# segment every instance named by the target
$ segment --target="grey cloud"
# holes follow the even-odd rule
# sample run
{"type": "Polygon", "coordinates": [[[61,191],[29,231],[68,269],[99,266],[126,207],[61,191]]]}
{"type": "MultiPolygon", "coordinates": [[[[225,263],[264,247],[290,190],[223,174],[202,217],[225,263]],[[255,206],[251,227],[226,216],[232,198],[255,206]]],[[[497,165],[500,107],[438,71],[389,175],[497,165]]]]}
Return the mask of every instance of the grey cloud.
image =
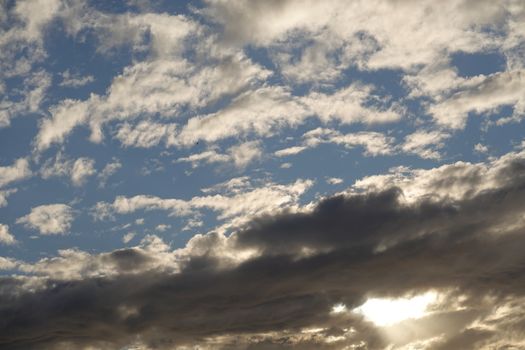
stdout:
{"type": "Polygon", "coordinates": [[[523,328],[525,317],[518,307],[506,317],[508,324],[494,321],[496,307],[517,303],[525,297],[525,258],[521,252],[525,242],[525,221],[521,218],[525,207],[524,159],[517,157],[500,169],[502,179],[498,186],[458,200],[432,200],[424,198],[412,203],[402,202],[402,191],[396,188],[324,199],[310,212],[261,217],[229,238],[235,243],[234,249],[254,248],[259,253],[235,265],[221,263],[220,259],[210,253],[192,254],[181,260],[180,272],[168,272],[164,269],[144,269],[151,261],[147,254],[158,255],[157,251],[130,249],[104,255],[121,272],[107,277],[89,277],[72,280],[55,280],[51,270],[41,286],[29,292],[17,278],[3,278],[0,293],[0,347],[8,349],[56,349],[89,345],[115,350],[127,344],[143,344],[145,348],[175,349],[179,346],[197,344],[223,349],[322,348],[341,348],[345,345],[362,343],[365,349],[383,349],[391,342],[406,343],[415,339],[426,340],[437,334],[446,333],[443,342],[433,345],[450,349],[465,344],[510,346],[523,328]],[[342,302],[350,309],[359,306],[370,296],[395,297],[434,289],[448,293],[445,305],[456,303],[465,311],[442,310],[422,320],[413,321],[420,329],[406,322],[396,327],[409,327],[415,338],[394,339],[387,337],[388,331],[374,326],[355,313],[330,314],[332,306],[342,302]],[[491,332],[474,329],[469,325],[476,319],[493,324],[491,332]],[[331,335],[336,339],[332,344],[323,340],[331,335]],[[307,333],[303,330],[321,328],[319,332],[307,333]]]}

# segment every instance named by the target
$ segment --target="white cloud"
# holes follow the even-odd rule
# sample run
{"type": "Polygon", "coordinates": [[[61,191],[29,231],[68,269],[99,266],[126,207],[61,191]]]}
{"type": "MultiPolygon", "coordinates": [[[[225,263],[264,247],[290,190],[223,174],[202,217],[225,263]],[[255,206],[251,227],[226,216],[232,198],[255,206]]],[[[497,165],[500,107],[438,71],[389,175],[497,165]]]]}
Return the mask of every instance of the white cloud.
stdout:
{"type": "Polygon", "coordinates": [[[341,89],[332,94],[327,94],[316,92],[312,92],[300,100],[323,122],[338,121],[344,124],[361,123],[368,124],[387,123],[400,120],[403,112],[402,108],[395,105],[388,107],[386,105],[387,100],[383,101],[373,93],[373,86],[354,83],[347,87],[341,89]],[[374,102],[374,104],[369,103],[374,102]]]}
{"type": "Polygon", "coordinates": [[[42,32],[42,27],[46,25],[58,12],[60,4],[60,1],[56,0],[34,0],[28,1],[18,1],[13,12],[23,23],[23,27],[18,27],[12,28],[13,35],[31,41],[29,40],[37,41],[42,40],[43,33],[42,32]]]}
{"type": "Polygon", "coordinates": [[[19,1],[13,6],[4,1],[0,5],[0,11],[4,16],[0,17],[0,95],[0,128],[9,126],[11,119],[23,114],[40,112],[40,105],[44,98],[45,94],[51,83],[51,76],[41,69],[32,69],[46,57],[43,40],[46,27],[58,13],[60,2],[56,0],[34,0],[32,1],[19,1]],[[21,78],[21,83],[14,88],[2,91],[6,80],[15,77],[21,78]]]}
{"type": "MultiPolygon", "coordinates": [[[[524,33],[522,24],[525,11],[513,1],[495,2],[484,0],[474,9],[470,0],[446,0],[438,4],[430,0],[417,2],[405,1],[327,1],[323,2],[290,0],[277,3],[254,4],[248,1],[237,1],[230,3],[215,0],[203,11],[224,26],[224,34],[227,39],[240,45],[249,44],[267,48],[278,70],[294,83],[315,82],[322,85],[336,82],[342,76],[342,71],[350,66],[358,66],[361,70],[402,69],[407,73],[403,79],[409,86],[411,96],[430,97],[429,112],[440,125],[456,129],[463,128],[468,112],[485,113],[505,104],[512,105],[516,110],[511,117],[504,118],[500,123],[520,121],[524,116],[525,107],[522,78],[524,33]],[[499,52],[507,58],[508,71],[487,77],[482,76],[466,79],[458,76],[457,69],[451,65],[451,56],[456,53],[479,53],[487,50],[499,52]],[[487,27],[499,33],[496,37],[487,27]],[[382,18],[371,22],[369,18],[382,18]]],[[[338,108],[336,103],[324,103],[320,94],[312,100],[321,105],[319,114],[338,108]]],[[[395,118],[395,109],[376,116],[380,119],[395,118]]],[[[356,118],[355,108],[350,108],[346,118],[356,118]]],[[[361,98],[354,92],[343,105],[350,104],[353,98],[361,98]]]]}
{"type": "Polygon", "coordinates": [[[419,157],[429,159],[438,159],[442,157],[438,150],[444,147],[444,141],[451,136],[450,134],[439,130],[418,130],[413,133],[406,136],[404,142],[400,147],[403,152],[418,154],[419,157]]]}
{"type": "Polygon", "coordinates": [[[237,192],[229,196],[220,194],[193,197],[189,200],[173,199],[166,199],[154,196],[144,195],[139,195],[131,197],[117,196],[112,203],[100,202],[92,208],[94,217],[101,220],[110,217],[115,214],[128,214],[140,210],[164,210],[175,216],[188,216],[197,214],[201,209],[208,209],[218,213],[218,220],[231,219],[228,225],[239,225],[254,216],[273,212],[286,208],[291,210],[295,207],[300,196],[314,184],[309,180],[298,180],[288,185],[283,185],[268,183],[258,188],[250,188],[243,192],[237,192]]]}
{"type": "Polygon", "coordinates": [[[359,132],[342,135],[335,134],[327,140],[337,144],[341,144],[348,148],[352,148],[356,146],[362,146],[365,150],[365,155],[375,156],[380,155],[388,155],[393,153],[393,148],[392,144],[394,140],[393,138],[378,132],[359,132]]]}
{"type": "Polygon", "coordinates": [[[172,227],[170,226],[172,225],[164,224],[160,224],[155,227],[155,230],[160,232],[164,232],[172,227]]]}
{"type": "Polygon", "coordinates": [[[73,210],[70,206],[63,204],[49,204],[47,205],[43,205],[32,208],[30,213],[17,219],[16,223],[25,225],[26,227],[37,230],[44,235],[67,234],[71,227],[74,216],[73,215],[73,210]]]}
{"type": "MultiPolygon", "coordinates": [[[[68,33],[74,36],[86,28],[93,30],[100,40],[100,52],[125,44],[146,56],[144,60],[135,62],[114,79],[105,95],[94,94],[86,100],[63,100],[50,109],[51,115],[43,121],[35,141],[36,149],[42,151],[54,143],[60,143],[78,125],[88,125],[91,129],[91,141],[100,142],[103,137],[103,126],[110,122],[157,116],[178,117],[182,111],[190,110],[195,115],[182,130],[180,143],[190,145],[198,139],[213,141],[250,132],[266,135],[279,126],[294,126],[307,116],[316,115],[324,121],[335,120],[345,123],[363,122],[368,123],[397,121],[403,113],[403,108],[373,95],[371,86],[356,84],[329,95],[316,91],[293,102],[290,98],[251,96],[253,104],[265,103],[271,110],[267,113],[248,106],[246,90],[256,90],[273,73],[253,62],[243,54],[242,46],[246,44],[266,48],[275,67],[291,82],[307,82],[332,83],[340,78],[344,69],[354,65],[362,70],[376,70],[386,68],[400,68],[410,75],[416,76],[438,62],[444,62],[439,71],[448,73],[444,83],[438,83],[440,74],[434,74],[434,83],[420,89],[435,98],[435,91],[446,93],[447,99],[435,99],[428,110],[440,124],[455,128],[461,127],[467,111],[487,111],[503,103],[514,104],[520,112],[514,114],[512,121],[524,110],[521,98],[506,97],[505,101],[491,93],[487,100],[473,98],[472,93],[463,93],[456,97],[453,88],[465,83],[451,70],[449,58],[455,52],[477,53],[485,49],[499,50],[509,58],[509,65],[514,71],[521,69],[515,53],[525,40],[521,25],[524,11],[509,1],[498,4],[485,0],[473,9],[469,0],[446,0],[438,5],[429,0],[420,2],[371,0],[365,4],[357,1],[331,1],[325,2],[288,0],[280,3],[255,4],[247,1],[224,2],[216,1],[207,3],[205,8],[192,10],[225,27],[217,34],[205,24],[187,16],[149,13],[145,14],[118,14],[100,13],[82,2],[60,7],[60,1],[19,2],[11,14],[21,19],[20,26],[6,32],[6,43],[18,40],[34,43],[42,41],[44,26],[57,16],[62,20],[68,33]],[[217,100],[236,96],[234,103],[223,110],[201,115],[199,109],[212,106],[217,100]],[[197,56],[192,65],[185,59],[188,51],[197,56]],[[492,35],[487,26],[501,32],[501,36],[492,35]],[[282,109],[272,105],[272,99],[278,104],[287,104],[282,109]],[[212,125],[203,132],[196,130],[207,124],[212,125]],[[239,127],[239,131],[227,131],[227,126],[239,127]],[[289,118],[279,116],[286,109],[289,118]],[[235,114],[245,114],[238,120],[235,114]]],[[[154,130],[147,129],[143,144],[129,143],[144,148],[157,144],[154,130]]],[[[74,86],[88,81],[90,77],[80,78],[67,71],[63,73],[74,86]]],[[[264,89],[276,88],[264,83],[264,89]]],[[[45,54],[40,46],[40,57],[45,54]]]]}
{"type": "Polygon", "coordinates": [[[122,237],[122,242],[126,244],[130,242],[135,237],[136,233],[132,232],[130,232],[126,234],[122,237]]]}
{"type": "Polygon", "coordinates": [[[58,255],[54,257],[41,259],[33,264],[25,263],[19,263],[17,267],[24,272],[42,276],[51,276],[55,279],[62,280],[75,280],[93,277],[113,276],[118,274],[144,272],[151,270],[159,271],[163,270],[177,272],[178,268],[178,264],[175,254],[169,248],[158,236],[148,235],[141,241],[139,245],[131,248],[139,255],[148,257],[144,264],[140,264],[131,268],[126,271],[122,271],[121,261],[115,257],[119,250],[112,252],[96,254],[90,254],[84,251],[77,249],[62,249],[58,251],[58,255]]]}
{"type": "Polygon", "coordinates": [[[24,158],[19,158],[10,166],[4,166],[0,167],[0,187],[3,187],[13,182],[14,182],[29,178],[32,174],[30,169],[28,160],[24,158]]]}
{"type": "Polygon", "coordinates": [[[80,157],[74,161],[66,157],[60,152],[58,152],[53,159],[48,159],[43,165],[40,170],[41,178],[47,179],[54,177],[69,177],[74,186],[82,186],[88,178],[96,173],[94,166],[95,162],[93,159],[86,157],[80,157]]]}
{"type": "Polygon", "coordinates": [[[94,166],[95,162],[93,159],[82,157],[76,160],[73,164],[71,171],[71,179],[72,183],[76,186],[80,186],[84,184],[88,177],[89,177],[96,173],[94,166]]]}
{"type": "Polygon", "coordinates": [[[413,133],[406,136],[404,142],[400,145],[394,145],[395,138],[379,132],[365,131],[343,134],[336,130],[324,128],[317,128],[304,133],[302,146],[296,146],[277,151],[275,154],[279,156],[298,153],[310,148],[316,147],[320,144],[327,143],[332,143],[342,145],[348,148],[353,148],[357,146],[363,147],[365,151],[364,154],[369,156],[388,155],[393,155],[400,151],[408,153],[413,153],[423,158],[437,159],[441,158],[438,150],[444,146],[443,141],[451,136],[449,133],[439,130],[418,130],[413,133]]]}
{"type": "Polygon", "coordinates": [[[236,177],[224,182],[220,183],[208,188],[200,189],[204,193],[239,193],[248,189],[253,188],[250,181],[250,177],[246,176],[236,177]]]}
{"type": "Polygon", "coordinates": [[[302,152],[308,148],[304,146],[293,146],[283,149],[279,150],[274,153],[277,157],[285,157],[290,155],[294,155],[302,152]]]}
{"type": "Polygon", "coordinates": [[[489,150],[487,146],[480,143],[478,143],[474,146],[474,150],[478,153],[479,153],[483,154],[488,153],[489,150]]]}
{"type": "Polygon", "coordinates": [[[515,119],[521,118],[525,113],[525,70],[518,70],[492,74],[485,77],[477,77],[465,87],[456,92],[452,95],[437,103],[433,104],[429,107],[429,111],[438,123],[447,127],[456,129],[464,127],[469,112],[482,113],[490,113],[505,105],[510,105],[514,106],[514,115],[515,119]]]}
{"type": "Polygon", "coordinates": [[[200,140],[212,142],[231,137],[242,136],[251,133],[263,136],[269,136],[278,128],[286,126],[299,125],[309,113],[299,102],[294,100],[290,92],[281,87],[264,87],[257,90],[244,93],[236,97],[230,105],[215,113],[191,118],[179,134],[180,141],[185,145],[190,145],[200,140]]]}
{"type": "Polygon", "coordinates": [[[216,163],[227,162],[231,160],[230,156],[225,154],[219,153],[213,148],[207,150],[200,153],[191,154],[190,156],[177,159],[177,162],[187,162],[191,163],[192,167],[194,168],[198,167],[201,162],[210,163],[216,163]]]}
{"type": "Polygon", "coordinates": [[[53,143],[59,142],[63,141],[64,137],[68,134],[78,125],[84,122],[87,118],[88,110],[91,108],[89,102],[69,99],[67,99],[62,101],[58,104],[50,108],[51,117],[43,120],[40,125],[39,132],[36,137],[36,148],[40,150],[46,149],[53,143]]]}
{"type": "Polygon", "coordinates": [[[7,198],[12,194],[16,193],[17,191],[17,189],[11,189],[7,190],[0,190],[0,208],[3,207],[7,206],[8,202],[7,203],[7,198]]]}
{"type": "Polygon", "coordinates": [[[186,224],[182,229],[182,231],[189,231],[195,228],[202,227],[204,224],[205,223],[201,220],[192,218],[188,220],[186,224]]]}
{"type": "Polygon", "coordinates": [[[487,163],[471,163],[459,161],[454,163],[431,169],[409,169],[405,168],[393,169],[393,174],[369,176],[357,181],[350,191],[357,191],[380,190],[395,186],[403,190],[403,198],[408,202],[413,202],[423,198],[441,200],[447,199],[454,200],[475,196],[481,192],[500,187],[506,183],[505,173],[500,170],[508,168],[512,162],[521,161],[525,158],[525,150],[515,153],[510,153],[487,163]]]}
{"type": "MultiPolygon", "coordinates": [[[[106,95],[93,95],[86,101],[65,100],[51,108],[51,117],[43,121],[36,139],[36,150],[44,150],[54,143],[60,143],[76,127],[83,124],[89,124],[91,131],[91,141],[100,142],[103,137],[102,126],[112,121],[133,119],[145,116],[154,116],[160,114],[164,116],[177,117],[182,110],[187,107],[194,109],[201,108],[223,96],[234,93],[267,77],[270,73],[254,63],[239,53],[232,55],[226,55],[216,58],[219,62],[212,66],[197,67],[181,57],[169,57],[159,56],[152,60],[140,62],[126,68],[122,74],[114,79],[106,95]]],[[[140,124],[138,130],[133,130],[130,126],[125,124],[119,138],[125,144],[146,147],[155,146],[155,137],[150,135],[157,135],[161,124],[140,124]],[[140,140],[148,141],[141,145],[140,140]]],[[[192,25],[187,28],[186,35],[191,35],[196,28],[192,25]]],[[[175,124],[168,125],[169,129],[162,132],[166,133],[173,132],[175,124]]],[[[171,38],[168,30],[164,39],[168,45],[171,38]]],[[[179,40],[176,45],[180,45],[184,40],[179,40]]]]}
{"type": "Polygon", "coordinates": [[[211,148],[203,152],[193,154],[187,157],[182,157],[176,160],[179,162],[190,162],[193,168],[198,167],[200,163],[223,163],[232,162],[236,167],[241,169],[246,167],[250,163],[258,159],[262,156],[261,143],[258,141],[248,141],[228,148],[227,153],[218,153],[216,148],[211,148]]]}
{"type": "Polygon", "coordinates": [[[328,184],[334,185],[337,185],[343,183],[343,179],[335,177],[330,177],[332,178],[327,178],[326,181],[328,184]]]}
{"type": "Polygon", "coordinates": [[[365,151],[364,154],[372,156],[383,155],[389,155],[394,153],[394,145],[393,147],[394,138],[378,132],[365,131],[353,133],[341,134],[338,130],[322,128],[317,128],[306,132],[303,136],[304,141],[303,143],[305,147],[316,147],[322,143],[333,143],[345,146],[347,148],[353,148],[357,146],[363,147],[365,151]]]}
{"type": "Polygon", "coordinates": [[[44,179],[48,179],[52,177],[61,177],[70,176],[72,168],[73,161],[64,156],[62,152],[58,152],[53,159],[46,160],[40,169],[40,174],[44,179]]]}
{"type": "Polygon", "coordinates": [[[110,177],[116,173],[122,166],[121,162],[117,159],[113,159],[113,161],[109,163],[107,163],[100,173],[97,176],[100,182],[99,183],[99,187],[105,187],[109,178],[110,177]]]}
{"type": "Polygon", "coordinates": [[[243,168],[253,161],[261,157],[262,153],[261,147],[261,143],[258,141],[250,141],[231,147],[228,151],[232,160],[237,168],[243,168]]]}
{"type": "Polygon", "coordinates": [[[0,224],[0,242],[1,244],[12,245],[16,243],[16,239],[14,237],[9,231],[9,226],[4,224],[0,224]]]}
{"type": "Polygon", "coordinates": [[[144,120],[132,127],[129,123],[125,123],[119,127],[116,137],[124,146],[129,147],[129,146],[136,147],[148,148],[159,145],[160,143],[164,143],[167,147],[172,146],[176,143],[175,132],[177,128],[177,124],[173,123],[166,124],[162,124],[146,120],[144,120]]]}
{"type": "MultiPolygon", "coordinates": [[[[233,2],[213,1],[204,12],[224,26],[225,37],[229,40],[241,44],[252,44],[259,46],[276,48],[277,53],[287,54],[289,50],[282,50],[278,44],[284,42],[290,45],[302,37],[307,37],[312,43],[304,49],[295,61],[299,67],[305,68],[313,74],[317,72],[314,68],[318,65],[325,66],[327,70],[342,69],[352,63],[369,69],[392,68],[409,69],[422,64],[429,64],[449,52],[459,51],[472,52],[493,44],[493,38],[487,33],[483,31],[484,25],[503,25],[505,21],[511,21],[505,14],[506,7],[511,7],[507,1],[502,4],[485,1],[474,9],[468,0],[460,1],[443,1],[438,4],[430,0],[417,2],[407,1],[390,1],[372,0],[364,3],[359,1],[312,1],[290,0],[277,3],[269,2],[256,5],[248,1],[237,1],[233,2]],[[364,50],[354,46],[356,41],[367,48],[371,37],[373,41],[373,50],[364,50]],[[370,21],[370,18],[380,18],[380,21],[370,21]]],[[[518,15],[515,10],[510,18],[518,15]]],[[[284,67],[289,70],[295,67],[284,67]]]]}
{"type": "Polygon", "coordinates": [[[401,119],[401,109],[396,107],[385,107],[381,102],[379,106],[367,106],[368,99],[374,100],[371,86],[362,86],[358,84],[354,84],[332,94],[313,92],[306,96],[302,97],[293,96],[287,89],[280,87],[265,87],[239,95],[229,106],[215,113],[191,118],[178,136],[182,144],[190,145],[200,140],[212,142],[231,137],[238,137],[252,133],[261,136],[270,136],[276,133],[280,127],[295,127],[305,122],[308,117],[317,117],[324,123],[335,121],[348,124],[361,122],[368,124],[392,122],[401,119]]]}
{"type": "Polygon", "coordinates": [[[7,270],[14,269],[18,267],[20,263],[12,258],[0,257],[0,270],[7,270]]]}
{"type": "Polygon", "coordinates": [[[86,76],[81,76],[78,74],[71,73],[69,69],[67,69],[67,70],[60,74],[62,78],[62,80],[59,85],[65,87],[70,87],[75,88],[83,86],[88,84],[94,82],[94,77],[90,75],[86,76]]]}
{"type": "MultiPolygon", "coordinates": [[[[51,75],[41,70],[29,73],[23,80],[22,88],[12,88],[6,91],[0,101],[0,128],[9,126],[12,118],[25,114],[37,113],[42,114],[41,105],[45,99],[47,91],[51,85],[51,75]]],[[[0,81],[0,87],[2,82],[0,81]]]]}

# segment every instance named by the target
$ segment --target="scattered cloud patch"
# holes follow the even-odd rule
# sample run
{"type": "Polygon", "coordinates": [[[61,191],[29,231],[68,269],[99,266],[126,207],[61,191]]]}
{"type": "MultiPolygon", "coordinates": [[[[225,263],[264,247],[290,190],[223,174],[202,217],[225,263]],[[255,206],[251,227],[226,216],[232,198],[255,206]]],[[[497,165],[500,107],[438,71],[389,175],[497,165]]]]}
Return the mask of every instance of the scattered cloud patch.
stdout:
{"type": "Polygon", "coordinates": [[[4,166],[0,167],[0,187],[3,187],[11,183],[25,179],[29,178],[32,174],[29,164],[28,160],[24,158],[19,158],[10,166],[4,166]]]}
{"type": "Polygon", "coordinates": [[[17,224],[22,224],[28,228],[38,230],[43,235],[61,235],[68,234],[73,222],[74,216],[73,210],[70,206],[63,204],[49,204],[47,205],[43,205],[32,208],[30,213],[16,220],[17,224]]]}
{"type": "Polygon", "coordinates": [[[12,245],[16,243],[16,239],[15,238],[9,231],[9,226],[4,224],[0,224],[0,243],[6,245],[12,245]]]}
{"type": "Polygon", "coordinates": [[[68,177],[73,185],[79,187],[85,184],[88,178],[96,174],[95,163],[94,159],[86,157],[81,157],[74,160],[63,155],[62,152],[58,152],[54,158],[50,158],[44,162],[40,170],[40,174],[44,180],[54,177],[68,177]]]}
{"type": "Polygon", "coordinates": [[[122,238],[122,242],[125,244],[128,244],[129,242],[133,240],[133,239],[136,235],[136,233],[132,232],[128,232],[130,233],[126,233],[122,238]]]}
{"type": "Polygon", "coordinates": [[[326,182],[331,185],[338,185],[343,183],[343,179],[335,177],[331,177],[326,179],[326,182]]]}
{"type": "Polygon", "coordinates": [[[76,88],[89,84],[95,81],[95,79],[92,75],[82,76],[81,75],[72,73],[69,69],[68,69],[63,72],[60,75],[62,79],[62,80],[59,85],[63,87],[67,87],[76,88]]]}

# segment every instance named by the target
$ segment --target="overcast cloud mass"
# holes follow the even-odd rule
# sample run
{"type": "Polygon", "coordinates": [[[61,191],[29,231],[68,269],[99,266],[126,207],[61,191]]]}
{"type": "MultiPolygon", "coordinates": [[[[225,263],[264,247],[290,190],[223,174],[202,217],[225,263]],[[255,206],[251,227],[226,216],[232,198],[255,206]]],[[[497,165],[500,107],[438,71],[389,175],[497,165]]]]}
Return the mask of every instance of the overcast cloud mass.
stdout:
{"type": "Polygon", "coordinates": [[[525,349],[525,1],[454,0],[284,1],[214,0],[195,1],[0,0],[0,349],[40,350],[327,349],[408,350],[525,349]]]}

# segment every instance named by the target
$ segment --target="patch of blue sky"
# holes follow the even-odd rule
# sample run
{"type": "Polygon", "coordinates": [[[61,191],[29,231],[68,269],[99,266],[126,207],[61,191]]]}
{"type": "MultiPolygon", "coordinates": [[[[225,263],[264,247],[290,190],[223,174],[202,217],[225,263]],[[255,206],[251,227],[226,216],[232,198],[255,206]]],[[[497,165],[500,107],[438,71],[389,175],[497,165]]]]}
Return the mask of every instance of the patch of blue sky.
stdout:
{"type": "Polygon", "coordinates": [[[496,51],[492,52],[480,52],[474,53],[458,52],[451,55],[451,65],[456,68],[459,76],[467,78],[479,75],[488,75],[505,70],[506,60],[504,55],[499,52],[496,51]]]}

